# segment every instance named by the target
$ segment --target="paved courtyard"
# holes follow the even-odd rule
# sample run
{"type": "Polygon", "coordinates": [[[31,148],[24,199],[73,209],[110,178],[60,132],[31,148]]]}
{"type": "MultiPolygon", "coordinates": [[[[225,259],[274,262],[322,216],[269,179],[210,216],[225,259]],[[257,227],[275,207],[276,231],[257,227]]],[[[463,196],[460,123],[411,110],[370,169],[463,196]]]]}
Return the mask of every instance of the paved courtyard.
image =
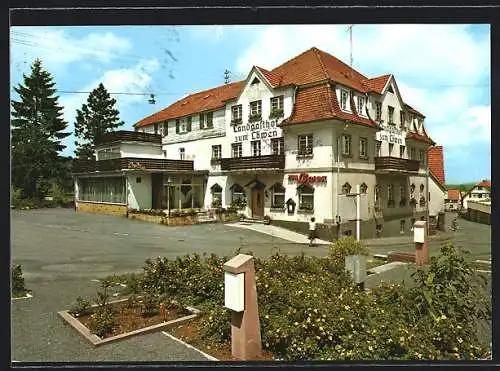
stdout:
{"type": "MultiPolygon", "coordinates": [[[[296,243],[293,236],[286,239],[286,232],[279,232],[282,238],[244,228],[236,228],[222,224],[211,224],[177,227],[169,227],[112,216],[76,213],[71,209],[45,209],[27,211],[13,210],[11,214],[11,255],[13,263],[22,265],[27,286],[33,291],[34,297],[30,299],[13,301],[11,307],[12,338],[11,343],[11,358],[17,361],[50,362],[137,361],[174,361],[205,360],[201,355],[166,337],[159,332],[140,336],[94,349],[72,328],[66,325],[57,315],[57,311],[69,308],[77,296],[92,298],[99,287],[93,280],[115,273],[140,271],[147,258],[158,256],[172,258],[189,253],[215,253],[219,255],[233,256],[238,248],[243,252],[251,251],[255,256],[264,257],[276,251],[286,254],[304,254],[322,256],[327,255],[327,244],[309,248],[302,243],[296,243]]],[[[454,242],[470,248],[477,259],[488,260],[490,255],[490,227],[460,220],[462,230],[453,234],[454,242]]],[[[401,245],[411,249],[410,237],[396,237],[392,239],[366,241],[374,253],[382,253],[393,250],[402,250],[401,245]]],[[[436,252],[440,242],[437,238],[431,244],[431,252],[436,252]]],[[[380,274],[372,284],[381,279],[391,279],[391,275],[380,274]]],[[[402,276],[397,273],[394,279],[398,279],[402,276]]]]}

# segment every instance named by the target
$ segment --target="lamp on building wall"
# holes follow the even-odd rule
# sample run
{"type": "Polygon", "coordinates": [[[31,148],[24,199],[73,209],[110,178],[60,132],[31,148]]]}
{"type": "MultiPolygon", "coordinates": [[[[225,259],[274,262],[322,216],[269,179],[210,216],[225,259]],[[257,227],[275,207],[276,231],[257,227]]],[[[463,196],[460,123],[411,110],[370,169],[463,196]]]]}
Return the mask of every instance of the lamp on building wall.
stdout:
{"type": "Polygon", "coordinates": [[[295,201],[290,198],[291,199],[288,199],[286,203],[287,207],[287,210],[289,214],[294,214],[296,204],[295,201]]]}

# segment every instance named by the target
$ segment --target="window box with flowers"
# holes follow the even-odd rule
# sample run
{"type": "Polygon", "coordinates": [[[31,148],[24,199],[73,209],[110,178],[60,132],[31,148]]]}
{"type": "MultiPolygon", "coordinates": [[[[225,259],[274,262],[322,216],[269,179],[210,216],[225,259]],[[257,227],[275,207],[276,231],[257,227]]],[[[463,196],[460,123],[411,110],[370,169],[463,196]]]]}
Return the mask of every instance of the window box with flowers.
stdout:
{"type": "Polygon", "coordinates": [[[215,209],[221,208],[222,204],[220,199],[218,198],[214,198],[211,204],[212,208],[217,208],[215,209]]]}
{"type": "Polygon", "coordinates": [[[250,122],[254,122],[259,121],[263,118],[262,117],[261,113],[256,113],[258,114],[249,115],[248,121],[250,122]]]}
{"type": "Polygon", "coordinates": [[[394,207],[395,205],[395,201],[393,200],[388,200],[388,207],[394,207]]]}
{"type": "Polygon", "coordinates": [[[272,212],[285,212],[286,210],[286,206],[283,202],[281,205],[281,203],[279,204],[275,204],[271,205],[270,210],[272,212]]]}
{"type": "Polygon", "coordinates": [[[211,165],[217,165],[221,163],[221,158],[212,158],[210,162],[211,165]]]}
{"type": "Polygon", "coordinates": [[[399,205],[401,207],[405,207],[407,204],[407,200],[404,198],[400,200],[399,205]]]}
{"type": "Polygon", "coordinates": [[[283,117],[284,115],[284,110],[282,109],[277,109],[270,112],[269,119],[278,118],[283,117]]]}
{"type": "Polygon", "coordinates": [[[314,213],[313,205],[312,205],[309,203],[304,203],[300,204],[298,209],[298,213],[303,213],[305,214],[310,213],[310,214],[314,213]]]}
{"type": "Polygon", "coordinates": [[[410,201],[410,205],[413,209],[414,207],[415,209],[417,202],[415,198],[411,198],[410,201]]]}
{"type": "Polygon", "coordinates": [[[237,125],[242,124],[242,119],[240,118],[234,118],[232,119],[230,124],[233,126],[237,125]]]}

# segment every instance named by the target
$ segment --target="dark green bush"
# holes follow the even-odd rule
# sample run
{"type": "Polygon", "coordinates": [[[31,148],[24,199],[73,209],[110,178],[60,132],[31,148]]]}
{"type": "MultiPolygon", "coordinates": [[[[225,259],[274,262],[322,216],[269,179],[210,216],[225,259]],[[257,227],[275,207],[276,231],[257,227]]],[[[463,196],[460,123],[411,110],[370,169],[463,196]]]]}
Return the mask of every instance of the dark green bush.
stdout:
{"type": "Polygon", "coordinates": [[[11,268],[12,286],[12,296],[15,297],[22,297],[26,295],[26,294],[30,291],[26,288],[21,265],[16,265],[11,268]]]}
{"type": "Polygon", "coordinates": [[[84,299],[81,296],[77,297],[77,298],[75,303],[69,312],[72,316],[78,317],[86,314],[89,313],[91,306],[90,302],[84,299]]]}
{"type": "Polygon", "coordinates": [[[107,308],[103,308],[99,307],[90,317],[89,326],[90,331],[98,336],[102,337],[112,332],[116,326],[116,314],[111,309],[107,308]]]}

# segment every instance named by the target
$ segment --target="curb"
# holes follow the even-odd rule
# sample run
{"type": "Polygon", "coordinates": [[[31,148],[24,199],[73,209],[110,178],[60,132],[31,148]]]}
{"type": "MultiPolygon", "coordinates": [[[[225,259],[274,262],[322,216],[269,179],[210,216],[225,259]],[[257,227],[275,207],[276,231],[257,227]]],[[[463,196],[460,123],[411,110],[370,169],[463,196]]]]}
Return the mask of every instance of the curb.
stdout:
{"type": "Polygon", "coordinates": [[[220,360],[216,358],[207,354],[195,347],[183,341],[164,331],[161,331],[161,333],[173,340],[178,342],[190,349],[194,350],[199,353],[201,354],[209,360],[214,361],[218,361],[220,360]]]}
{"type": "Polygon", "coordinates": [[[11,297],[11,300],[20,300],[32,298],[34,296],[31,293],[27,293],[26,295],[22,297],[18,297],[14,298],[11,297]]]}

